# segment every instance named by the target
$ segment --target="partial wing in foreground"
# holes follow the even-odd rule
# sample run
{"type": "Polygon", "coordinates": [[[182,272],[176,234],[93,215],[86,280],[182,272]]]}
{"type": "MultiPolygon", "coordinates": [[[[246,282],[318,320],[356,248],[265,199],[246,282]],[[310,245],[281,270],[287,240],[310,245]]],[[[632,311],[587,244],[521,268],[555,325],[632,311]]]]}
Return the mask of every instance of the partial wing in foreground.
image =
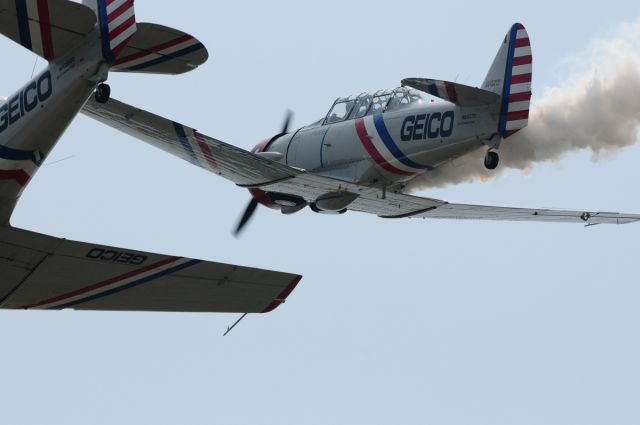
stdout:
{"type": "Polygon", "coordinates": [[[229,180],[242,187],[257,188],[266,191],[300,196],[309,202],[315,202],[320,196],[335,192],[349,192],[357,195],[357,199],[349,205],[348,209],[377,215],[386,218],[399,218],[412,217],[423,218],[566,222],[589,224],[623,224],[640,220],[640,214],[627,214],[591,211],[573,211],[456,204],[440,200],[397,193],[383,194],[380,189],[355,184],[318,175],[281,164],[204,135],[191,128],[112,99],[107,104],[99,104],[92,100],[85,105],[83,112],[93,118],[229,180]]]}
{"type": "Polygon", "coordinates": [[[139,311],[220,312],[258,313],[271,311],[283,303],[302,276],[226,264],[153,254],[60,239],[28,231],[7,227],[0,227],[0,308],[13,309],[57,309],[139,311]]]}

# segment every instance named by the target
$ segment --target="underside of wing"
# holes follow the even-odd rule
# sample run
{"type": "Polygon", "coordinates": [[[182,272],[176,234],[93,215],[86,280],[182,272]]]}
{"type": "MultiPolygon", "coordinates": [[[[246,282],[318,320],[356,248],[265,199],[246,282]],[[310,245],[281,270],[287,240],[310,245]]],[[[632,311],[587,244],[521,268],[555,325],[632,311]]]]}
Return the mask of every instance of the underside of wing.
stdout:
{"type": "Polygon", "coordinates": [[[96,16],[91,9],[83,5],[67,0],[32,1],[18,0],[0,0],[0,32],[12,40],[48,60],[53,60],[67,54],[88,34],[92,31],[96,23],[96,16]]]}
{"type": "Polygon", "coordinates": [[[448,203],[437,208],[412,215],[412,217],[450,219],[485,220],[516,221],[530,221],[551,222],[593,224],[626,224],[640,220],[640,214],[629,214],[613,212],[579,211],[544,209],[518,208],[448,203]]]}
{"type": "Polygon", "coordinates": [[[90,99],[83,108],[82,112],[86,115],[193,164],[223,177],[239,185],[248,187],[283,180],[294,176],[298,171],[286,166],[261,157],[234,146],[204,135],[191,128],[113,99],[104,104],[97,103],[94,99],[90,99]]]}
{"type": "Polygon", "coordinates": [[[181,74],[192,70],[203,64],[208,58],[207,50],[199,40],[181,31],[161,25],[148,23],[138,23],[136,32],[111,67],[111,71],[122,72],[134,72],[164,74],[181,74]]]}
{"type": "Polygon", "coordinates": [[[62,309],[69,308],[83,310],[206,312],[228,312],[257,313],[271,311],[284,302],[302,277],[297,275],[219,263],[156,254],[65,240],[9,227],[0,227],[0,309],[62,309]]]}

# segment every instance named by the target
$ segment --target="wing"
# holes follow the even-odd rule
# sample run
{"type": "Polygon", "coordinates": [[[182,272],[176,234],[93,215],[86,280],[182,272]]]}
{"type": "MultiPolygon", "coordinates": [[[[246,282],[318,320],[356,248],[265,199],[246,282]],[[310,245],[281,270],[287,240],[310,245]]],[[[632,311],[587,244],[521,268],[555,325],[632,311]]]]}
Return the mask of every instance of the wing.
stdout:
{"type": "Polygon", "coordinates": [[[81,4],[66,0],[31,1],[19,0],[0,0],[0,32],[12,40],[48,60],[59,58],[63,57],[94,29],[96,22],[96,16],[91,9],[81,4]]]}
{"type": "Polygon", "coordinates": [[[97,120],[234,182],[241,187],[258,188],[266,191],[290,194],[300,196],[312,203],[321,196],[333,192],[349,192],[358,196],[348,209],[373,214],[386,218],[403,218],[407,217],[457,219],[570,222],[594,224],[605,223],[621,224],[640,220],[640,215],[602,212],[552,210],[456,204],[436,199],[418,197],[400,193],[382,193],[380,189],[359,185],[311,173],[276,162],[201,134],[191,128],[112,99],[107,104],[98,104],[92,99],[85,105],[83,112],[97,120]]]}
{"type": "Polygon", "coordinates": [[[65,240],[10,227],[0,227],[0,308],[15,309],[57,309],[143,311],[210,312],[270,312],[283,303],[302,276],[238,266],[155,254],[65,240]]]}

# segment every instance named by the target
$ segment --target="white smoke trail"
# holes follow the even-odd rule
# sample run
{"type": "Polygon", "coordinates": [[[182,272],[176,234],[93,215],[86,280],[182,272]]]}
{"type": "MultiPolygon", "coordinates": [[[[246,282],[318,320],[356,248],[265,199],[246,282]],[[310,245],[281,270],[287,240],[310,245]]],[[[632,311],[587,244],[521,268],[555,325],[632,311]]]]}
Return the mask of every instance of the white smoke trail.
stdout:
{"type": "Polygon", "coordinates": [[[596,41],[583,61],[585,72],[567,79],[564,83],[544,91],[543,96],[532,104],[528,127],[504,141],[500,149],[501,162],[497,171],[488,171],[483,166],[484,149],[479,150],[422,176],[411,182],[408,189],[417,189],[439,187],[460,183],[489,180],[510,169],[529,171],[538,163],[557,161],[575,151],[590,150],[594,161],[607,157],[637,142],[640,130],[640,19],[632,24],[622,26],[617,36],[610,39],[596,41]]]}

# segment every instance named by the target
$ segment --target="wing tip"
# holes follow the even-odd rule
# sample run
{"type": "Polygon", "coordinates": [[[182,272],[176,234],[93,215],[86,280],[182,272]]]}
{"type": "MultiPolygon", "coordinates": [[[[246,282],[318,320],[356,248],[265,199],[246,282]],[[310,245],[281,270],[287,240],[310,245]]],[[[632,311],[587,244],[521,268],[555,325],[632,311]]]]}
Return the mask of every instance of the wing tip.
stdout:
{"type": "Polygon", "coordinates": [[[273,311],[286,301],[287,297],[291,294],[301,280],[303,276],[301,275],[296,275],[289,285],[274,299],[262,313],[268,313],[273,311]]]}

